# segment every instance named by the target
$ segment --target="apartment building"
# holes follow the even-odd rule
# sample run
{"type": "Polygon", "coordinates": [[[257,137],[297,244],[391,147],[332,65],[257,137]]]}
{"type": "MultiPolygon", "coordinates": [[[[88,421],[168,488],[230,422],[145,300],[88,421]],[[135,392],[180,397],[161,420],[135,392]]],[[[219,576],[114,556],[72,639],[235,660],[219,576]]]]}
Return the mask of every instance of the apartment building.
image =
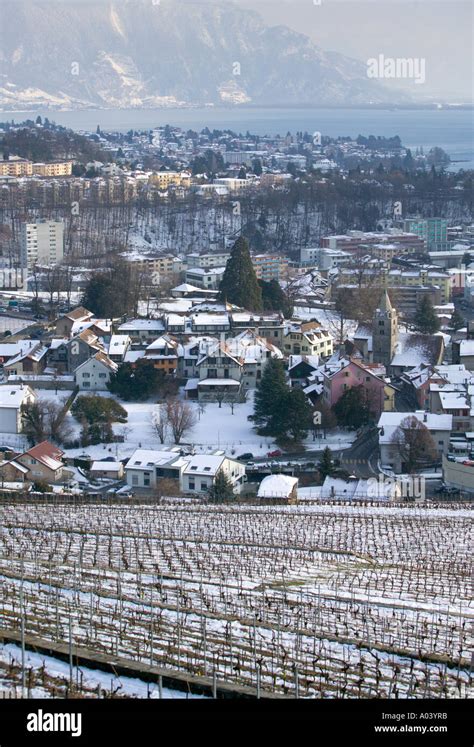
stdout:
{"type": "Polygon", "coordinates": [[[22,266],[28,269],[32,269],[35,264],[43,266],[52,266],[62,261],[64,254],[64,225],[63,221],[56,221],[40,220],[35,223],[21,223],[20,238],[21,260],[22,266]]]}
{"type": "Polygon", "coordinates": [[[279,255],[273,254],[257,254],[251,256],[252,262],[257,278],[268,282],[275,279],[276,281],[287,278],[288,273],[288,259],[279,255]]]}
{"type": "Polygon", "coordinates": [[[22,158],[11,156],[8,158],[0,161],[0,176],[20,177],[27,176],[31,176],[33,173],[33,165],[31,161],[22,158]]]}
{"type": "Polygon", "coordinates": [[[230,257],[230,252],[206,253],[201,253],[193,252],[186,255],[186,263],[189,268],[197,268],[206,269],[216,267],[224,267],[230,257]]]}
{"type": "Polygon", "coordinates": [[[448,239],[447,234],[448,223],[447,219],[438,217],[424,218],[418,216],[405,219],[400,222],[400,226],[406,232],[414,233],[425,241],[428,249],[442,249],[446,247],[448,239]]]}
{"type": "Polygon", "coordinates": [[[388,232],[366,232],[354,230],[340,235],[332,235],[321,238],[321,246],[333,249],[340,249],[351,252],[358,250],[363,246],[373,246],[381,243],[396,244],[406,247],[418,252],[423,252],[426,246],[425,239],[414,231],[403,231],[399,229],[393,229],[388,232]]]}
{"type": "Polygon", "coordinates": [[[161,171],[159,172],[155,172],[149,176],[149,183],[155,186],[160,190],[164,190],[171,186],[177,186],[187,188],[191,187],[191,175],[187,172],[161,171]]]}
{"type": "Polygon", "coordinates": [[[56,161],[58,162],[42,163],[34,163],[32,167],[32,172],[34,175],[46,177],[57,177],[72,176],[72,161],[56,161]]]}
{"type": "Polygon", "coordinates": [[[150,282],[157,285],[164,281],[170,281],[174,282],[179,279],[180,275],[183,270],[184,265],[181,259],[172,254],[150,256],[148,255],[136,254],[130,255],[124,254],[123,256],[137,271],[146,273],[150,282]]]}

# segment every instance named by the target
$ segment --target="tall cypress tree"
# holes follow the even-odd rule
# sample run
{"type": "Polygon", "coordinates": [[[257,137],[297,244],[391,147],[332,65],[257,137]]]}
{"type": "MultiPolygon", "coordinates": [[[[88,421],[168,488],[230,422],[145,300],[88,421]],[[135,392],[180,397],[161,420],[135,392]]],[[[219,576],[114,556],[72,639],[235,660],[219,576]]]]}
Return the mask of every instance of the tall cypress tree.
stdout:
{"type": "Polygon", "coordinates": [[[262,301],[262,295],[250,256],[248,242],[243,237],[239,237],[232,248],[220,286],[220,299],[253,311],[261,311],[263,306],[262,301]]]}

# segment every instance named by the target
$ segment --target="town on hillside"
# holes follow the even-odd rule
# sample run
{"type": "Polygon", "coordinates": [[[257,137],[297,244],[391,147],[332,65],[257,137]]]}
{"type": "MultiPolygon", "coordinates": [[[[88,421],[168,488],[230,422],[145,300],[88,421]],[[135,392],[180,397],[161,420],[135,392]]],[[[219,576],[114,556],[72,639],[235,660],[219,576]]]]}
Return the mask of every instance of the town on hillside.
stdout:
{"type": "MultiPolygon", "coordinates": [[[[119,719],[108,710],[103,733],[125,724],[129,699],[266,699],[283,713],[283,700],[311,699],[316,719],[330,701],[368,701],[368,722],[397,717],[426,708],[426,729],[442,729],[431,717],[449,716],[449,737],[455,734],[448,701],[472,698],[472,511],[474,504],[474,235],[471,170],[455,169],[441,148],[405,148],[398,136],[331,137],[302,131],[266,137],[223,130],[186,131],[170,126],[124,132],[73,132],[40,115],[35,120],[0,124],[0,692],[7,698],[80,698],[87,739],[101,712],[86,724],[87,700],[116,701],[119,719]]],[[[152,723],[172,713],[152,700],[152,723]]],[[[352,728],[354,712],[335,717],[352,728]]],[[[1,723],[15,718],[16,709],[7,707],[1,723]]]]}

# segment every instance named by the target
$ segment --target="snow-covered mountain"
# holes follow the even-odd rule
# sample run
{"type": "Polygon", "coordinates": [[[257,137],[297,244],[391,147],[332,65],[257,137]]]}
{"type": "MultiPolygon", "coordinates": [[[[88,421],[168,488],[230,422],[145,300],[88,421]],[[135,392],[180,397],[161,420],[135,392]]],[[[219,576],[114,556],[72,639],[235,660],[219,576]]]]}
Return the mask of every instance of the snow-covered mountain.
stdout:
{"type": "Polygon", "coordinates": [[[393,101],[394,94],[367,77],[365,64],[335,53],[322,51],[306,36],[282,26],[266,26],[257,13],[229,4],[186,3],[169,0],[130,0],[83,2],[72,0],[0,0],[0,107],[23,109],[30,107],[152,107],[194,104],[218,104],[293,105],[298,104],[327,105],[393,101]]]}

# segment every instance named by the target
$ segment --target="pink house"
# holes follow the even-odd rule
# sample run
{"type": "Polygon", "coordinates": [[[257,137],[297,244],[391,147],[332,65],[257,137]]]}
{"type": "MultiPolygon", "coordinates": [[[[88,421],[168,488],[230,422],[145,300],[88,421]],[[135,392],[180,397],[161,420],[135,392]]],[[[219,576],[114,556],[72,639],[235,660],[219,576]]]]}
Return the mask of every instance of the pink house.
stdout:
{"type": "Polygon", "coordinates": [[[366,366],[350,358],[343,358],[337,361],[327,363],[318,369],[323,386],[322,399],[330,408],[337,402],[347,389],[359,386],[363,386],[368,391],[368,398],[373,416],[378,418],[382,412],[394,409],[394,399],[395,389],[380,376],[380,366],[375,367],[377,374],[372,371],[370,366],[366,366]]]}

